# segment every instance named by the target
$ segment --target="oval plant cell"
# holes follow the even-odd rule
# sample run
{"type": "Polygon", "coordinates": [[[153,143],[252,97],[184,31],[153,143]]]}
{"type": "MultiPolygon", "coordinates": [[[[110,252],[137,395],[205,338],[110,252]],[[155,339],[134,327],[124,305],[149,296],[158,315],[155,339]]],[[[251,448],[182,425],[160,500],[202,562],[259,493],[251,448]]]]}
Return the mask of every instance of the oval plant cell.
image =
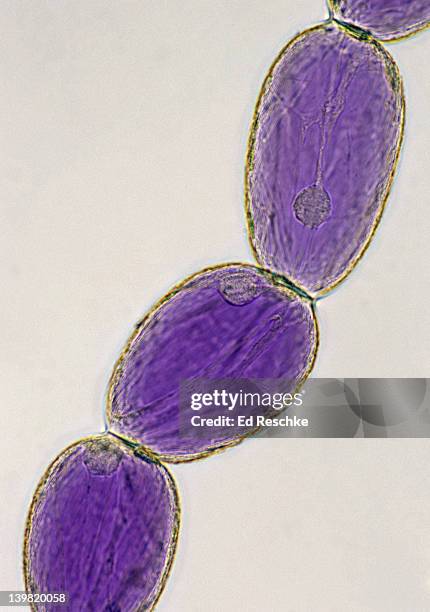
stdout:
{"type": "Polygon", "coordinates": [[[107,420],[111,431],[145,447],[165,461],[178,462],[203,457],[221,448],[235,444],[255,430],[260,409],[266,415],[262,396],[275,391],[293,393],[311,371],[317,348],[318,336],[312,303],[295,294],[268,272],[248,265],[232,264],[208,269],[184,281],[159,302],[137,327],[121,356],[112,375],[108,397],[107,420]],[[242,401],[241,393],[257,393],[254,406],[242,401]],[[253,422],[239,423],[238,415],[241,408],[244,416],[253,416],[253,422]],[[226,416],[234,417],[234,423],[223,421],[226,416]],[[218,422],[210,424],[205,420],[218,418],[218,422]]]}
{"type": "Polygon", "coordinates": [[[304,32],[286,46],[272,67],[263,85],[251,129],[246,170],[246,204],[249,234],[255,255],[260,263],[285,276],[314,297],[327,292],[348,274],[364,252],[379,221],[391,184],[400,148],[403,130],[404,105],[401,79],[392,59],[379,43],[369,40],[361,40],[335,24],[325,24],[304,32]]]}
{"type": "Polygon", "coordinates": [[[32,604],[35,610],[95,611],[144,610],[152,609],[162,590],[170,568],[176,544],[179,521],[179,508],[175,484],[165,468],[144,457],[137,456],[125,446],[117,444],[111,435],[100,435],[77,442],[62,452],[49,468],[39,485],[30,508],[25,539],[24,562],[26,590],[33,593],[66,594],[66,604],[44,602],[32,604]]]}
{"type": "Polygon", "coordinates": [[[332,9],[336,18],[345,22],[369,31],[378,39],[387,41],[406,37],[428,26],[430,21],[430,1],[424,0],[332,0],[332,9]]]}

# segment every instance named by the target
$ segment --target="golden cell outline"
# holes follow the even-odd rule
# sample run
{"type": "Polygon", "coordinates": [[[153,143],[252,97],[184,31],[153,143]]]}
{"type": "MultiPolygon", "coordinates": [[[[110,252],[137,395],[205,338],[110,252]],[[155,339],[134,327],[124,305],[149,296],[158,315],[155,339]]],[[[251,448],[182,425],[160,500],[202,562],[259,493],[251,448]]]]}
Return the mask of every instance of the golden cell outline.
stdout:
{"type": "MultiPolygon", "coordinates": [[[[382,57],[386,67],[387,76],[392,85],[393,91],[398,95],[400,103],[400,119],[398,135],[391,170],[387,178],[385,188],[380,200],[378,210],[366,238],[357,254],[350,262],[343,272],[328,286],[311,294],[295,277],[284,277],[303,291],[309,294],[311,298],[316,300],[324,296],[345,280],[361,260],[368,248],[378,227],[388,200],[397,168],[404,136],[405,118],[405,109],[406,105],[403,82],[397,65],[394,59],[381,43],[366,34],[365,44],[373,46],[378,55],[382,57]]],[[[257,251],[257,242],[255,236],[252,209],[252,201],[249,184],[254,164],[254,149],[259,123],[259,112],[261,103],[272,80],[276,68],[287,52],[296,44],[309,35],[317,31],[323,31],[329,26],[337,27],[353,38],[364,39],[333,19],[329,19],[317,25],[302,31],[290,40],[281,50],[271,65],[263,81],[254,110],[249,133],[247,145],[245,167],[245,212],[248,240],[250,247],[255,259],[260,266],[264,265],[257,251]]]]}
{"type": "MultiPolygon", "coordinates": [[[[98,433],[81,438],[65,447],[50,463],[40,479],[37,485],[30,504],[25,523],[23,549],[23,571],[25,588],[26,592],[33,592],[30,563],[29,546],[35,510],[48,480],[58,467],[62,461],[72,454],[75,448],[83,443],[103,439],[108,439],[115,444],[123,451],[138,459],[140,449],[133,449],[121,442],[108,432],[98,433]]],[[[149,608],[145,607],[149,604],[143,602],[138,605],[135,612],[141,612],[145,610],[152,612],[155,608],[164,590],[176,556],[181,524],[181,500],[178,487],[175,478],[166,465],[152,456],[141,457],[142,462],[147,459],[161,468],[170,493],[172,497],[172,504],[174,511],[172,519],[172,531],[170,541],[168,545],[166,558],[160,579],[155,588],[149,608]]],[[[37,612],[38,607],[31,601],[30,605],[32,612],[37,612]]]]}
{"type": "MultiPolygon", "coordinates": [[[[265,277],[277,288],[282,291],[291,298],[298,299],[303,303],[308,305],[313,325],[313,343],[312,350],[308,359],[307,366],[295,389],[295,393],[299,391],[309,376],[314,366],[320,343],[320,334],[314,302],[310,297],[305,297],[297,293],[282,282],[282,277],[261,266],[240,262],[218,264],[206,267],[194,273],[175,285],[153,305],[136,326],[129,337],[114,366],[108,385],[106,400],[106,421],[109,429],[113,423],[112,412],[112,406],[114,389],[123,370],[124,363],[128,355],[140,333],[162,306],[173,297],[186,285],[197,277],[218,270],[238,266],[253,270],[265,277]]],[[[186,463],[203,459],[220,453],[239,444],[261,430],[261,425],[248,432],[231,440],[200,452],[184,456],[159,453],[132,438],[119,433],[112,427],[111,433],[139,449],[145,454],[159,461],[173,464],[186,463]]]]}

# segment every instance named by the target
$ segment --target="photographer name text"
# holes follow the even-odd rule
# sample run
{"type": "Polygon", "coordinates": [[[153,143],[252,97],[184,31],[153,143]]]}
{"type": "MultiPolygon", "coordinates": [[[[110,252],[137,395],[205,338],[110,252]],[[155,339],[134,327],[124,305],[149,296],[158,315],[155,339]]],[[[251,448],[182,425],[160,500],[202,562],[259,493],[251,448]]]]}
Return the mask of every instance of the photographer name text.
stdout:
{"type": "Polygon", "coordinates": [[[306,418],[302,418],[286,416],[273,418],[261,415],[240,415],[236,417],[221,415],[213,418],[209,417],[203,417],[199,415],[195,415],[191,417],[191,425],[194,427],[244,427],[248,428],[257,427],[308,427],[310,421],[306,418]]]}

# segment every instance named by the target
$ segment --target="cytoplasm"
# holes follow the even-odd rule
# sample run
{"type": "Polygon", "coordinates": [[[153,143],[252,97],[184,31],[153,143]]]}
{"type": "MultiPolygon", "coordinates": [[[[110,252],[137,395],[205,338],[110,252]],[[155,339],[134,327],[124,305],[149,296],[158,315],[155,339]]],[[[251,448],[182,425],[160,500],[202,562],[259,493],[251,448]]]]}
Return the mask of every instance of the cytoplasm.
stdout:
{"type": "Polygon", "coordinates": [[[135,329],[114,370],[108,395],[107,422],[111,431],[147,448],[166,461],[184,461],[201,457],[237,442],[250,431],[207,431],[196,437],[185,427],[182,418],[187,407],[181,404],[181,390],[187,381],[202,380],[203,390],[211,387],[211,381],[236,380],[233,386],[240,391],[240,380],[279,379],[289,380],[288,391],[292,391],[304,381],[313,366],[318,344],[318,331],[313,305],[310,300],[300,296],[267,271],[246,264],[225,264],[198,273],[175,288],[159,302],[135,329]]]}
{"type": "Polygon", "coordinates": [[[331,0],[331,6],[335,17],[357,27],[370,31],[373,36],[383,41],[397,40],[408,37],[428,26],[430,21],[430,2],[425,0],[331,0]]]}
{"type": "Polygon", "coordinates": [[[34,610],[121,610],[152,609],[162,590],[169,572],[176,546],[179,526],[179,503],[175,484],[165,467],[142,455],[138,455],[110,435],[104,434],[81,440],[64,450],[50,466],[41,481],[34,496],[27,523],[24,554],[26,590],[33,593],[61,593],[66,595],[66,604],[33,604],[34,610]]]}

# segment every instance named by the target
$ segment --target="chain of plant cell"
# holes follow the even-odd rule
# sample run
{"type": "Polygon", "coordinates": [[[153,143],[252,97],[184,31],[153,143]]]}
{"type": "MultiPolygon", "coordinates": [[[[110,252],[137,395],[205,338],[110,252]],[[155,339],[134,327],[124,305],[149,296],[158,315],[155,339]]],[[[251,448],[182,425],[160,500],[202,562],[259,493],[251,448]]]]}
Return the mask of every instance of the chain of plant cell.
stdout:
{"type": "Polygon", "coordinates": [[[125,611],[153,609],[160,595],[170,570],[178,539],[180,511],[177,487],[165,464],[199,459],[235,445],[256,431],[253,427],[239,431],[227,428],[207,429],[197,437],[180,422],[180,389],[182,381],[221,379],[285,379],[296,390],[311,372],[318,346],[315,302],[348,275],[368,246],[382,214],[394,174],[402,139],[404,119],[403,85],[396,64],[379,40],[399,39],[427,26],[430,20],[429,0],[333,0],[329,20],[296,36],[280,53],[264,81],[251,127],[246,168],[246,214],[251,245],[259,266],[238,263],[219,265],[197,273],[174,288],[139,322],[113,370],[107,398],[106,432],[77,441],[61,453],[49,467],[35,492],[27,521],[24,546],[25,588],[32,593],[34,610],[57,609],[38,593],[67,593],[65,609],[75,611],[125,611]]]}

